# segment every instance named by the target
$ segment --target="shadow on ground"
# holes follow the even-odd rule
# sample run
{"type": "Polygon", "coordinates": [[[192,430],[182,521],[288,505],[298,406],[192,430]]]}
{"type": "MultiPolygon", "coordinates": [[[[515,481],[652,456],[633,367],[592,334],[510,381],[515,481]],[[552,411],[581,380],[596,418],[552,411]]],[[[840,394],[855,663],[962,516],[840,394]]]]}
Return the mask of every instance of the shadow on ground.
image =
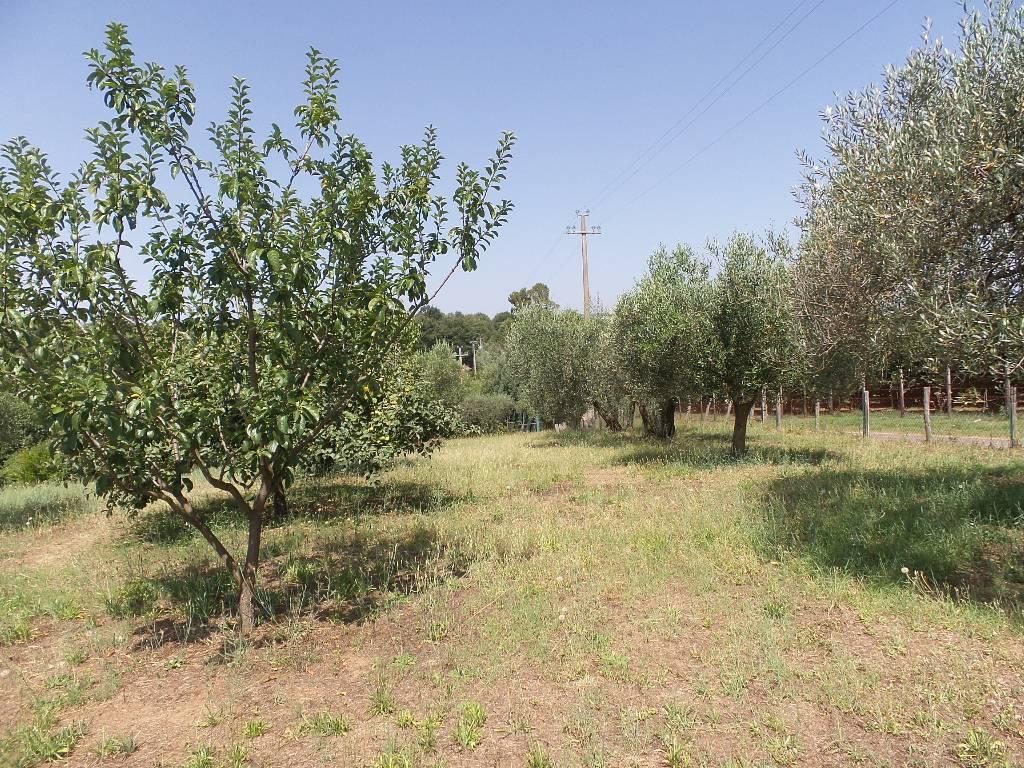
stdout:
{"type": "Polygon", "coordinates": [[[748,437],[748,453],[739,461],[731,455],[731,437],[725,433],[686,431],[680,430],[673,439],[663,440],[647,437],[635,432],[612,433],[606,432],[568,431],[547,436],[539,445],[544,446],[589,446],[606,447],[617,451],[611,463],[622,465],[673,464],[688,468],[707,469],[740,463],[820,465],[839,455],[825,449],[790,447],[760,443],[756,436],[748,437]]]}
{"type": "MultiPolygon", "coordinates": [[[[305,617],[340,623],[360,622],[395,604],[403,598],[464,575],[472,559],[460,540],[441,537],[436,527],[428,521],[397,525],[385,530],[378,526],[359,526],[328,537],[318,538],[312,547],[307,538],[289,535],[265,542],[258,589],[258,602],[265,620],[305,617]]],[[[207,637],[237,611],[237,588],[225,570],[215,566],[187,566],[170,570],[146,580],[153,590],[152,606],[136,613],[161,617],[137,628],[138,645],[156,646],[171,641],[186,643],[207,637]]]]}
{"type": "MultiPolygon", "coordinates": [[[[429,514],[463,500],[457,495],[433,485],[402,481],[385,480],[369,483],[359,478],[343,477],[314,478],[303,479],[288,489],[288,514],[284,519],[270,517],[266,523],[267,527],[281,526],[299,520],[326,522],[369,515],[385,515],[429,514]]],[[[163,505],[140,512],[131,522],[128,532],[129,539],[146,543],[167,545],[180,543],[199,536],[199,532],[163,505]]],[[[212,527],[219,529],[244,529],[247,524],[227,496],[209,496],[196,505],[212,527]]]]}
{"type": "Polygon", "coordinates": [[[996,601],[1019,608],[1024,606],[1024,476],[1010,468],[992,468],[977,465],[924,471],[836,468],[829,466],[780,478],[768,487],[764,500],[766,529],[765,556],[775,558],[788,551],[808,555],[818,566],[843,569],[858,576],[893,581],[906,579],[901,568],[923,572],[929,584],[982,602],[996,601]]]}

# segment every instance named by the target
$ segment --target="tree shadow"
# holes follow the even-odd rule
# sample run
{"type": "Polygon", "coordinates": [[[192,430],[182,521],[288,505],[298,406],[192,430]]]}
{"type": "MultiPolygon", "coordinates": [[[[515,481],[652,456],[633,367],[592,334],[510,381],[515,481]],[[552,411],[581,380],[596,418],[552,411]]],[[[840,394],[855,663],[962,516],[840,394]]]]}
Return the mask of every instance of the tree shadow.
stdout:
{"type": "MultiPolygon", "coordinates": [[[[356,527],[317,543],[311,550],[304,539],[292,539],[290,545],[269,548],[272,554],[264,558],[257,588],[257,601],[264,623],[274,624],[285,619],[310,618],[337,623],[359,623],[380,613],[407,597],[464,575],[472,559],[460,541],[442,537],[434,525],[425,521],[385,531],[372,527],[356,527]]],[[[136,629],[139,645],[154,647],[172,641],[185,644],[206,638],[219,629],[237,612],[237,588],[225,570],[217,566],[185,566],[150,579],[166,609],[159,618],[136,629]]]]}
{"type": "Polygon", "coordinates": [[[611,433],[605,432],[568,431],[552,435],[539,445],[544,446],[580,446],[603,447],[619,451],[611,462],[620,465],[672,464],[694,469],[708,469],[744,463],[782,465],[790,464],[818,466],[831,459],[838,458],[838,454],[823,448],[791,447],[760,443],[756,436],[748,437],[748,453],[738,460],[731,455],[731,436],[725,433],[679,430],[674,438],[667,440],[648,437],[634,432],[611,433]]]}
{"type": "MultiPolygon", "coordinates": [[[[383,480],[371,483],[356,477],[333,476],[305,478],[288,489],[288,515],[283,517],[268,517],[265,524],[267,528],[279,527],[298,520],[325,522],[368,515],[386,515],[429,514],[463,500],[460,496],[434,485],[405,481],[383,480]]],[[[142,511],[131,520],[127,533],[129,539],[139,542],[163,545],[179,544],[199,536],[199,532],[166,506],[158,505],[142,511]]],[[[196,502],[197,507],[214,529],[245,529],[246,523],[230,499],[225,496],[206,496],[196,502]]]]}
{"type": "Polygon", "coordinates": [[[776,559],[786,552],[799,552],[826,569],[838,568],[861,577],[891,582],[907,580],[902,568],[922,573],[918,586],[930,586],[980,602],[998,602],[1018,609],[1024,606],[1024,477],[1010,468],[960,467],[922,471],[849,469],[828,467],[780,478],[772,483],[764,497],[766,531],[764,556],[776,559]]]}

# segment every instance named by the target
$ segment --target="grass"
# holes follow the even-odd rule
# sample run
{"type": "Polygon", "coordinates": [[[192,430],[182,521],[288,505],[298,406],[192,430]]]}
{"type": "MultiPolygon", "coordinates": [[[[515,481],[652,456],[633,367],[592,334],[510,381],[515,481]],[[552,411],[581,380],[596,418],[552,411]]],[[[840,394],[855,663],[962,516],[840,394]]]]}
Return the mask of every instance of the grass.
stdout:
{"type": "Polygon", "coordinates": [[[96,508],[93,500],[88,499],[81,488],[69,487],[56,483],[44,483],[37,485],[12,485],[0,487],[0,532],[44,526],[70,519],[96,508]]]}
{"type": "MultiPolygon", "coordinates": [[[[1023,751],[1024,462],[1020,453],[977,446],[866,441],[831,427],[819,434],[788,416],[782,431],[752,423],[748,458],[731,460],[725,418],[699,425],[680,420],[680,434],[668,443],[610,434],[519,434],[452,441],[433,457],[404,462],[372,483],[350,477],[304,480],[294,488],[291,517],[265,531],[260,598],[275,614],[242,644],[233,633],[233,589],[204,543],[153,506],[131,521],[84,510],[47,524],[6,528],[0,534],[0,637],[15,669],[6,708],[15,719],[0,743],[0,764],[38,764],[61,746],[98,758],[114,734],[130,733],[141,763],[176,754],[174,765],[356,764],[386,766],[513,762],[535,766],[648,764],[653,758],[669,766],[799,764],[825,753],[838,763],[1000,765],[1021,763],[1023,751]]],[[[206,500],[218,534],[238,550],[246,533],[212,492],[206,500]]]]}

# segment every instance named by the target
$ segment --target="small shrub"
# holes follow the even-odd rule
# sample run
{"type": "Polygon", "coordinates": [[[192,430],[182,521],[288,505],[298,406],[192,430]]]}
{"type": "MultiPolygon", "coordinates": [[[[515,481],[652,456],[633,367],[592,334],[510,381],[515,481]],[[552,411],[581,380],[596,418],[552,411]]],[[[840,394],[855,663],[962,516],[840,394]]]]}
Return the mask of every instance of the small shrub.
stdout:
{"type": "Polygon", "coordinates": [[[125,618],[144,615],[155,609],[157,598],[157,591],[153,584],[143,579],[132,579],[113,593],[107,595],[104,599],[106,610],[112,618],[125,618]]]}
{"type": "Polygon", "coordinates": [[[55,456],[47,443],[42,442],[37,444],[19,449],[9,456],[0,470],[0,475],[6,483],[35,484],[60,478],[62,473],[62,464],[59,457],[55,456]]]}
{"type": "Polygon", "coordinates": [[[14,395],[7,393],[0,393],[0,461],[4,460],[14,452],[40,438],[42,431],[30,406],[14,395]]]}
{"type": "Polygon", "coordinates": [[[489,395],[469,395],[459,404],[458,409],[461,420],[468,426],[482,433],[492,433],[506,430],[508,422],[514,415],[516,409],[513,401],[509,396],[497,394],[489,395]]]}

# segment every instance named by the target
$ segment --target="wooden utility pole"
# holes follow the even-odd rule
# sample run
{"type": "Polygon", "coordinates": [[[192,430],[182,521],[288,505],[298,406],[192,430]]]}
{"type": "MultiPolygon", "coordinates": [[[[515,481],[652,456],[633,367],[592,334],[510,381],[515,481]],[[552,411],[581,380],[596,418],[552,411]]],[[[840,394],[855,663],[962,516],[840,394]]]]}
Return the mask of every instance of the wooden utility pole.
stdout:
{"type": "Polygon", "coordinates": [[[899,371],[898,388],[898,409],[900,418],[905,417],[905,385],[902,367],[899,371]]]}
{"type": "Polygon", "coordinates": [[[476,354],[478,346],[482,346],[482,342],[474,340],[475,341],[471,341],[472,357],[472,369],[474,376],[477,372],[477,358],[476,354]]]}
{"type": "Polygon", "coordinates": [[[589,318],[591,305],[589,280],[588,235],[598,235],[602,233],[600,227],[590,227],[588,220],[590,210],[578,210],[579,223],[578,228],[567,227],[567,234],[581,236],[581,242],[583,287],[583,318],[589,318]]]}
{"type": "Polygon", "coordinates": [[[862,428],[863,436],[867,438],[870,434],[870,392],[866,388],[862,390],[862,428]]]}
{"type": "Polygon", "coordinates": [[[814,406],[815,432],[820,431],[821,404],[819,399],[816,399],[814,406]]]}

